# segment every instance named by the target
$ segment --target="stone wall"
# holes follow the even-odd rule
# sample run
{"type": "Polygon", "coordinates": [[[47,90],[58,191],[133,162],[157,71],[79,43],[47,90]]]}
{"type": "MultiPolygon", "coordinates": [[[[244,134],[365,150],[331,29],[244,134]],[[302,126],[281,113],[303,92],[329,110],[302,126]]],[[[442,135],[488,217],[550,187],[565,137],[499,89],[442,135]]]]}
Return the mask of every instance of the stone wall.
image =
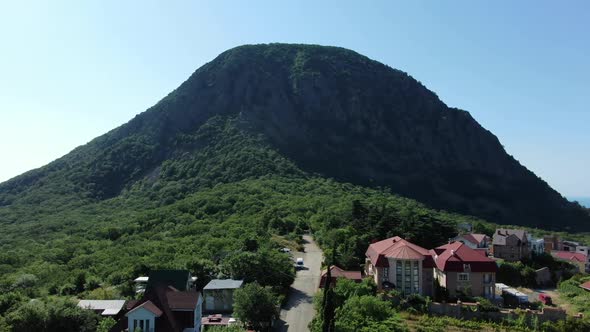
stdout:
{"type": "Polygon", "coordinates": [[[429,305],[429,313],[433,315],[446,316],[468,320],[474,319],[498,322],[509,319],[518,319],[520,314],[524,314],[527,316],[527,320],[530,324],[536,317],[539,323],[547,321],[556,321],[566,319],[566,312],[560,308],[546,307],[539,311],[526,309],[527,310],[503,310],[496,312],[485,312],[477,311],[478,303],[463,303],[459,301],[456,303],[443,303],[431,302],[429,305]]]}

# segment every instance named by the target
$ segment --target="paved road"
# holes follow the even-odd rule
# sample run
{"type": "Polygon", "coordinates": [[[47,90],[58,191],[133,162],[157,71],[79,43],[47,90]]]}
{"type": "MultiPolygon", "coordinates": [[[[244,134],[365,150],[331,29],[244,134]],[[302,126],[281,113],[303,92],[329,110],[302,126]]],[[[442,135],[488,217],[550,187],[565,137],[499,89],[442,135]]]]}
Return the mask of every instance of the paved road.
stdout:
{"type": "Polygon", "coordinates": [[[305,244],[305,252],[293,252],[294,259],[301,257],[304,259],[304,263],[305,269],[297,271],[297,275],[295,280],[290,289],[288,300],[281,311],[280,320],[274,330],[278,332],[304,332],[309,331],[308,326],[315,314],[313,303],[313,297],[318,288],[321,272],[321,264],[323,259],[323,255],[321,250],[313,240],[311,236],[304,236],[305,244]]]}

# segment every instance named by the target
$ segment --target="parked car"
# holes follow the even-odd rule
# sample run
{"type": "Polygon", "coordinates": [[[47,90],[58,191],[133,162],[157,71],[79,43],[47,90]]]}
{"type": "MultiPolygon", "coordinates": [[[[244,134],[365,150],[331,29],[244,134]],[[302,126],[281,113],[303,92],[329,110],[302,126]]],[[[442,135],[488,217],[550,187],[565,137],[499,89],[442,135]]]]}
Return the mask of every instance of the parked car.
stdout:
{"type": "Polygon", "coordinates": [[[539,296],[539,301],[546,305],[553,305],[551,296],[548,295],[543,293],[540,293],[539,296]]]}
{"type": "Polygon", "coordinates": [[[295,269],[298,270],[303,269],[304,267],[304,263],[303,258],[297,258],[295,264],[295,269]]]}
{"type": "Polygon", "coordinates": [[[290,253],[291,251],[291,249],[285,247],[285,248],[278,249],[282,252],[285,253],[290,253]]]}

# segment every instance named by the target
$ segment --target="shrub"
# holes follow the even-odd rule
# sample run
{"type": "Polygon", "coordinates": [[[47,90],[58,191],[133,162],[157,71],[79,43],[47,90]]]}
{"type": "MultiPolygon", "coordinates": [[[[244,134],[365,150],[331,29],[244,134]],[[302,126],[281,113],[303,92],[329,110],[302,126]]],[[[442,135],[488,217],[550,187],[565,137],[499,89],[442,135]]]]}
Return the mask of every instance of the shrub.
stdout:
{"type": "Polygon", "coordinates": [[[498,312],[499,308],[489,300],[485,298],[480,297],[476,297],[478,298],[475,298],[478,303],[478,305],[477,310],[483,312],[498,312]]]}

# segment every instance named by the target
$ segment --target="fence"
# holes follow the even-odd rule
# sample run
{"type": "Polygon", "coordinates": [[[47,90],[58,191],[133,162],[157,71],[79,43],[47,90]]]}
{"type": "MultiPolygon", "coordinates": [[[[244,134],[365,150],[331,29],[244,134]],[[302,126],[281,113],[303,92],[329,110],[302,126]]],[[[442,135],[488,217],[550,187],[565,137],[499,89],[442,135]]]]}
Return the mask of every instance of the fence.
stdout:
{"type": "Polygon", "coordinates": [[[563,309],[550,307],[545,307],[540,310],[532,310],[528,309],[524,310],[501,310],[497,312],[478,311],[478,303],[463,303],[459,301],[456,303],[443,303],[431,302],[429,305],[429,313],[433,315],[449,316],[460,319],[469,320],[473,319],[500,322],[504,320],[515,320],[524,314],[528,322],[531,323],[536,320],[540,323],[547,321],[556,321],[566,319],[566,313],[563,309]]]}

